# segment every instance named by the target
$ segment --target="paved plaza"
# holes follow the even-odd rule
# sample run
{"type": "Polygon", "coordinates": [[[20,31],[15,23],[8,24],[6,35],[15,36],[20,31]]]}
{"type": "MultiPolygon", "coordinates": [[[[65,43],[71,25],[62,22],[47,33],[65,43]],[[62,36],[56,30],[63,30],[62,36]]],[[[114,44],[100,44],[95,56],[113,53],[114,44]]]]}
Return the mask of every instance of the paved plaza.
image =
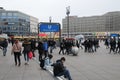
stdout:
{"type": "MultiPolygon", "coordinates": [[[[109,54],[109,49],[106,49],[103,42],[100,43],[100,48],[94,53],[84,53],[84,50],[80,49],[79,48],[79,52],[78,56],[67,55],[60,55],[58,54],[59,48],[55,49],[53,53],[53,61],[62,57],[63,56],[66,58],[65,66],[70,70],[73,80],[120,80],[120,55],[118,54],[112,54],[114,53],[109,54]]],[[[2,53],[1,49],[0,52],[0,80],[56,80],[49,72],[42,70],[41,69],[38,64],[35,60],[30,60],[30,61],[29,65],[24,65],[25,61],[24,63],[23,55],[22,54],[21,59],[22,65],[19,67],[14,65],[14,59],[12,54],[11,56],[11,43],[8,48],[7,56],[3,56],[2,53]]],[[[35,53],[37,59],[37,50],[35,53]]]]}

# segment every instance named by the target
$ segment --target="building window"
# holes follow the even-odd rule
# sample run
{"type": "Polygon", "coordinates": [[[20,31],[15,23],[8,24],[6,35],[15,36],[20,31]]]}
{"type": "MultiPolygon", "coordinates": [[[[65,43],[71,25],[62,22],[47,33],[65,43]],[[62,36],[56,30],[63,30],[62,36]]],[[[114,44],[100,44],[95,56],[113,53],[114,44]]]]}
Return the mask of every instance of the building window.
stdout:
{"type": "Polygon", "coordinates": [[[7,19],[3,19],[3,21],[7,21],[7,19]]]}
{"type": "Polygon", "coordinates": [[[12,16],[12,13],[8,13],[8,16],[12,16]]]}
{"type": "Polygon", "coordinates": [[[15,27],[12,27],[12,30],[17,30],[17,27],[13,26],[15,27]]]}
{"type": "Polygon", "coordinates": [[[3,30],[6,31],[6,27],[3,27],[3,30]]]}
{"type": "Polygon", "coordinates": [[[6,16],[6,13],[2,13],[2,16],[6,16]]]}
{"type": "Polygon", "coordinates": [[[17,14],[18,13],[13,13],[13,17],[14,15],[16,18],[17,14]]]}

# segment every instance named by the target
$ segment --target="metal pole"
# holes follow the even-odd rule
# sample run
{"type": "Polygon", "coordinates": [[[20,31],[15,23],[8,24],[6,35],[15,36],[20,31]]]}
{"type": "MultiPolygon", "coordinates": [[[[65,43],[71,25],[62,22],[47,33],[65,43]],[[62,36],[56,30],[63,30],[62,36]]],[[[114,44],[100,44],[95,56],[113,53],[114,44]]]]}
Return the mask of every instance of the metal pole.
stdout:
{"type": "Polygon", "coordinates": [[[59,34],[59,41],[61,44],[61,25],[59,23],[59,31],[60,29],[59,34]]]}
{"type": "MultiPolygon", "coordinates": [[[[52,19],[51,15],[49,18],[49,22],[51,23],[52,19]]],[[[50,33],[50,39],[51,37],[51,31],[50,33]]]]}
{"type": "Polygon", "coordinates": [[[69,13],[67,16],[67,25],[68,31],[67,29],[68,33],[68,39],[69,37],[69,13]]]}
{"type": "Polygon", "coordinates": [[[67,21],[67,27],[68,39],[69,37],[69,18],[70,10],[70,6],[69,6],[67,7],[66,8],[67,21]]]}

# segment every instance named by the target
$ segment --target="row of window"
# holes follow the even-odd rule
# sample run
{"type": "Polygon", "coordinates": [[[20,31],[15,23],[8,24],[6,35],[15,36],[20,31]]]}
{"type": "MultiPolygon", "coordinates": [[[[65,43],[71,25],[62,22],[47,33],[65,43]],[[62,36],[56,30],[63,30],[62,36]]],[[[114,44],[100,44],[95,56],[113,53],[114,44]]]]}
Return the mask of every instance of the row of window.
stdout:
{"type": "MultiPolygon", "coordinates": [[[[107,31],[118,30],[118,28],[106,27],[101,27],[95,28],[97,27],[87,28],[83,28],[85,27],[81,28],[77,28],[76,30],[74,29],[69,29],[69,32],[80,32],[78,31],[82,32],[86,32],[99,31],[107,31]]],[[[63,32],[64,32],[64,33],[68,31],[67,28],[65,28],[61,31],[63,32]]]]}
{"type": "Polygon", "coordinates": [[[29,31],[29,28],[25,27],[7,27],[4,26],[0,27],[0,29],[4,31],[9,30],[13,31],[16,30],[25,31],[29,31]]]}
{"type": "Polygon", "coordinates": [[[28,32],[3,32],[9,35],[15,35],[13,36],[17,35],[15,36],[19,35],[20,36],[27,35],[31,34],[28,32]]]}
{"type": "Polygon", "coordinates": [[[4,12],[0,14],[2,15],[0,16],[18,16],[18,14],[17,13],[13,13],[9,12],[9,13],[4,12]]]}
{"type": "Polygon", "coordinates": [[[15,17],[20,17],[27,18],[31,18],[29,16],[21,13],[15,12],[0,12],[0,16],[4,16],[15,17]]]}

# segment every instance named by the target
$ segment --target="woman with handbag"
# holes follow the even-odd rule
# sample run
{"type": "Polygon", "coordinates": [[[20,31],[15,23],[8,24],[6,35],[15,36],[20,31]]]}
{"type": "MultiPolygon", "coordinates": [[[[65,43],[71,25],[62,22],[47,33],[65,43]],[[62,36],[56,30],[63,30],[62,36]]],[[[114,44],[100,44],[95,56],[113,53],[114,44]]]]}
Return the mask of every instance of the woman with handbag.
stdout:
{"type": "Polygon", "coordinates": [[[14,45],[13,43],[12,51],[14,55],[15,65],[16,66],[17,66],[17,62],[19,67],[21,64],[21,58],[20,60],[22,46],[20,45],[19,40],[15,40],[14,45]],[[18,62],[17,61],[18,59],[18,62]]]}

